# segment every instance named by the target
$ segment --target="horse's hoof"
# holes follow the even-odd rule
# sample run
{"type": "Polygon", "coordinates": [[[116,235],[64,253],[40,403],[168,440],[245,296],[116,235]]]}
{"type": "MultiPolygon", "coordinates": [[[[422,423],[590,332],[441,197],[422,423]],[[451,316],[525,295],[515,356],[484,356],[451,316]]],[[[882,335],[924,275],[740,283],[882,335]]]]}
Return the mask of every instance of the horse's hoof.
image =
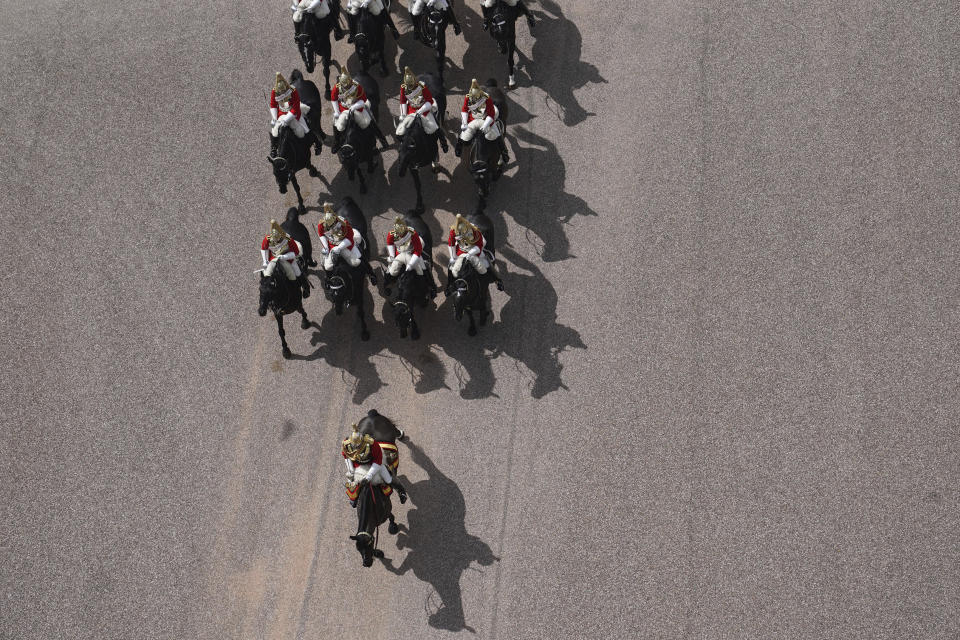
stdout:
{"type": "MultiPolygon", "coordinates": [[[[441,170],[441,165],[437,162],[435,161],[431,163],[431,168],[434,173],[439,173],[441,170]]],[[[444,152],[446,153],[446,149],[444,152]]]]}
{"type": "Polygon", "coordinates": [[[516,76],[510,75],[507,84],[507,88],[512,89],[516,88],[517,87],[517,83],[515,77],[516,76]]]}
{"type": "Polygon", "coordinates": [[[307,319],[304,318],[301,323],[301,327],[302,329],[306,329],[309,328],[310,324],[307,320],[307,319]]]}
{"type": "Polygon", "coordinates": [[[472,337],[477,335],[477,329],[474,327],[470,327],[468,330],[468,335],[472,337]]]}
{"type": "Polygon", "coordinates": [[[363,566],[367,568],[371,567],[373,564],[373,559],[372,555],[369,559],[365,558],[364,558],[363,562],[363,566]]]}
{"type": "Polygon", "coordinates": [[[290,349],[288,347],[284,347],[282,352],[285,359],[289,359],[292,357],[292,353],[290,349]]]}
{"type": "Polygon", "coordinates": [[[311,164],[308,168],[308,172],[311,177],[319,177],[320,175],[319,171],[314,167],[311,164]]]}
{"type": "Polygon", "coordinates": [[[364,330],[361,334],[361,340],[364,341],[369,341],[370,339],[370,334],[368,330],[364,330]]]}
{"type": "Polygon", "coordinates": [[[389,533],[393,535],[397,534],[399,531],[399,525],[394,522],[391,522],[388,527],[388,533],[389,533]]]}

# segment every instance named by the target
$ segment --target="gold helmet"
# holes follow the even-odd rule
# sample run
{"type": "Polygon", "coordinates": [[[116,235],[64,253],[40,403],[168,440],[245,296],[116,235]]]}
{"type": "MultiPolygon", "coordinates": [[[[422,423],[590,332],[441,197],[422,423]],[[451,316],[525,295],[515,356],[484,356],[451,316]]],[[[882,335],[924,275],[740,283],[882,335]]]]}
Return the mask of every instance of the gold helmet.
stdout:
{"type": "Polygon", "coordinates": [[[274,253],[278,253],[278,250],[284,250],[287,246],[287,242],[289,237],[281,226],[277,222],[275,219],[271,219],[270,224],[269,240],[268,243],[271,249],[274,253]]]}
{"type": "Polygon", "coordinates": [[[343,235],[341,228],[341,220],[334,211],[332,205],[329,203],[325,203],[324,208],[324,213],[322,221],[325,232],[331,233],[337,240],[342,239],[343,235]]]}
{"type": "Polygon", "coordinates": [[[485,99],[489,96],[483,91],[478,83],[478,81],[474,78],[472,81],[467,95],[470,102],[476,102],[480,100],[485,99]]]}
{"type": "Polygon", "coordinates": [[[411,91],[416,88],[418,82],[416,77],[410,67],[407,65],[404,69],[404,72],[402,84],[406,91],[411,91]]]}
{"type": "Polygon", "coordinates": [[[339,76],[337,80],[337,84],[341,91],[345,90],[353,85],[353,80],[347,69],[345,65],[341,67],[341,71],[339,76]]]}
{"type": "Polygon", "coordinates": [[[371,447],[375,440],[369,434],[360,434],[358,431],[358,426],[355,422],[352,426],[352,434],[342,442],[342,451],[347,458],[355,462],[362,463],[369,461],[371,447]]]}
{"type": "Polygon", "coordinates": [[[455,222],[452,228],[456,239],[463,244],[471,244],[475,243],[477,230],[475,226],[473,225],[461,215],[457,214],[455,222]]]}
{"type": "Polygon", "coordinates": [[[280,72],[276,72],[275,84],[274,91],[275,97],[278,101],[289,97],[292,92],[292,88],[291,86],[280,72]]]}
{"type": "Polygon", "coordinates": [[[394,223],[393,232],[394,239],[399,239],[406,235],[411,229],[406,223],[402,216],[397,216],[394,223]]]}

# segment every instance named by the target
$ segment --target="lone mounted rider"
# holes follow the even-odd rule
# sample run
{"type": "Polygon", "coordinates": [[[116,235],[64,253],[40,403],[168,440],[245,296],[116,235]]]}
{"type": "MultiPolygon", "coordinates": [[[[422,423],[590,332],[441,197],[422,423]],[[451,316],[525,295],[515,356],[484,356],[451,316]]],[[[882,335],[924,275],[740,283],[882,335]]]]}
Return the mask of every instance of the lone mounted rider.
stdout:
{"type": "Polygon", "coordinates": [[[333,26],[334,36],[336,40],[341,40],[344,34],[337,19],[340,9],[340,4],[339,0],[294,0],[291,7],[295,29],[295,35],[300,35],[303,31],[305,14],[312,14],[317,21],[322,20],[333,14],[334,20],[333,26]]]}
{"type": "Polygon", "coordinates": [[[408,225],[402,216],[396,216],[393,229],[387,234],[388,268],[384,284],[388,285],[400,275],[401,271],[414,271],[421,276],[426,275],[429,281],[431,291],[435,291],[436,287],[432,272],[422,256],[423,248],[422,240],[419,234],[415,229],[408,225]]]}
{"type": "Polygon", "coordinates": [[[375,134],[384,147],[388,146],[387,140],[371,115],[372,106],[362,86],[352,78],[344,65],[337,81],[331,91],[331,98],[335,141],[332,152],[337,153],[343,144],[344,134],[350,119],[354,120],[361,129],[366,129],[372,125],[375,134]]]}
{"type": "Polygon", "coordinates": [[[425,83],[418,81],[410,67],[406,65],[400,89],[400,121],[395,131],[397,137],[402,137],[413,122],[414,118],[419,117],[425,133],[429,135],[436,135],[444,151],[448,151],[448,145],[446,139],[440,131],[435,115],[439,108],[436,100],[425,83]]]}
{"type": "Polygon", "coordinates": [[[336,258],[344,259],[351,267],[359,267],[362,262],[362,254],[359,246],[362,239],[345,218],[337,216],[329,202],[324,204],[324,215],[318,226],[318,233],[321,246],[321,252],[324,256],[321,267],[328,274],[334,267],[336,258]]]}
{"type": "Polygon", "coordinates": [[[269,232],[263,239],[261,245],[261,254],[263,262],[265,277],[271,277],[278,263],[288,280],[299,282],[302,290],[302,297],[307,298],[310,294],[310,286],[305,275],[301,271],[296,259],[302,252],[302,248],[298,242],[289,237],[275,219],[271,219],[269,232]]]}
{"type": "Polygon", "coordinates": [[[348,0],[347,5],[347,17],[349,29],[348,43],[353,43],[356,35],[359,22],[359,14],[361,10],[366,10],[375,17],[379,18],[382,22],[388,26],[395,40],[399,38],[399,33],[389,13],[382,0],[348,0]]]}
{"type": "MultiPolygon", "coordinates": [[[[515,9],[518,17],[525,14],[529,28],[532,32],[535,23],[534,18],[525,4],[523,0],[500,0],[504,4],[515,9]]],[[[493,15],[493,10],[498,0],[482,0],[481,5],[483,16],[482,30],[488,30],[490,21],[493,15]]]]}
{"type": "Polygon", "coordinates": [[[460,157],[463,143],[472,141],[478,131],[484,134],[485,138],[490,141],[497,141],[503,163],[509,162],[509,156],[501,130],[502,124],[498,123],[499,112],[492,99],[487,93],[482,90],[476,79],[472,79],[471,87],[464,99],[461,111],[461,132],[454,149],[456,156],[460,157]]]}
{"type": "Polygon", "coordinates": [[[405,488],[391,475],[381,445],[368,434],[361,434],[357,431],[358,425],[353,423],[351,436],[342,441],[341,455],[344,459],[347,470],[347,478],[349,482],[366,483],[373,485],[388,485],[397,491],[401,505],[407,501],[407,494],[405,488]],[[357,468],[362,465],[369,465],[369,469],[364,476],[357,480],[357,468]]]}
{"type": "Polygon", "coordinates": [[[486,282],[494,281],[499,290],[503,290],[503,283],[484,251],[485,240],[479,228],[474,225],[461,215],[457,214],[455,222],[451,229],[448,237],[449,265],[447,288],[448,296],[451,289],[453,279],[458,278],[462,269],[464,262],[469,262],[480,276],[487,275],[486,282]]]}
{"type": "Polygon", "coordinates": [[[437,10],[445,14],[447,21],[452,24],[456,35],[460,35],[462,31],[461,27],[452,9],[452,0],[412,0],[409,10],[414,28],[414,39],[421,40],[420,31],[422,27],[423,11],[425,7],[437,10]]]}
{"type": "Polygon", "coordinates": [[[272,118],[271,141],[272,156],[276,154],[279,137],[282,127],[288,127],[299,139],[309,136],[316,148],[318,155],[321,147],[321,141],[309,128],[306,121],[306,116],[310,110],[309,106],[301,103],[299,94],[295,88],[291,86],[280,72],[276,72],[275,85],[271,92],[269,107],[272,118]]]}

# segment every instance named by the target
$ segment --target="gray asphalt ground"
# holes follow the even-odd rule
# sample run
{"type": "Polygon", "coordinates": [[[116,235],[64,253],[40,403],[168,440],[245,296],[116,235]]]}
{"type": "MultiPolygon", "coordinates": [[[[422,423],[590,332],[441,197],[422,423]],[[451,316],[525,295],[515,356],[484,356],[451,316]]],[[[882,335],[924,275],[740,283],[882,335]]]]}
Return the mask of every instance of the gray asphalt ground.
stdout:
{"type": "MultiPolygon", "coordinates": [[[[490,200],[507,290],[494,293],[494,321],[471,340],[441,296],[423,320],[423,340],[401,341],[378,292],[371,290],[372,340],[362,343],[352,315],[335,317],[317,289],[306,305],[313,326],[286,323],[295,359],[283,361],[274,321],[256,316],[258,240],[295,200],[279,194],[267,164],[267,106],[274,72],[300,67],[284,2],[130,3],[5,2],[0,10],[0,77],[7,97],[0,109],[4,251],[3,408],[0,638],[98,638],[503,638],[955,638],[960,636],[960,537],[958,533],[958,265],[960,20],[955,2],[626,3],[531,1],[538,22],[532,35],[520,24],[520,87],[509,94],[511,165],[490,200]],[[357,524],[343,492],[338,442],[370,407],[408,429],[400,470],[412,500],[395,508],[405,529],[379,538],[388,559],[364,570],[348,536],[357,524]]],[[[413,186],[396,175],[396,150],[387,151],[365,197],[340,172],[327,147],[318,161],[325,180],[302,177],[313,228],[322,201],[354,193],[371,222],[378,254],[393,216],[414,204],[413,186]]],[[[504,63],[481,28],[478,2],[460,3],[464,37],[450,37],[449,90],[453,106],[474,77],[505,79],[504,63]]],[[[439,177],[425,176],[428,221],[439,244],[454,216],[475,206],[468,173],[449,154],[439,177]]],[[[404,0],[393,11],[403,36],[387,48],[393,64],[428,71],[431,53],[412,39],[404,0]]],[[[334,45],[337,61],[357,62],[344,41],[334,45]]],[[[381,89],[396,96],[397,68],[381,89]]]]}

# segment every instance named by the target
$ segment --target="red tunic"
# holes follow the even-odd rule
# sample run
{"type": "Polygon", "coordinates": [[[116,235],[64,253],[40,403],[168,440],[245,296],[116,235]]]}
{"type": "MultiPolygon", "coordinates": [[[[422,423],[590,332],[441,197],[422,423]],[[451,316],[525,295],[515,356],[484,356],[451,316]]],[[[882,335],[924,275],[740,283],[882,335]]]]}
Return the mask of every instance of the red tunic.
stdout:
{"type": "MultiPolygon", "coordinates": [[[[409,243],[409,248],[410,252],[417,256],[422,256],[422,242],[419,235],[416,231],[412,231],[412,238],[409,243]]],[[[390,231],[387,236],[387,246],[395,246],[395,240],[393,231],[390,231]]]]}
{"type": "MultiPolygon", "coordinates": [[[[382,450],[378,442],[374,441],[370,449],[370,459],[364,463],[359,463],[350,459],[350,461],[355,469],[362,464],[372,464],[374,463],[383,465],[383,457],[382,450]]],[[[345,459],[349,459],[346,452],[342,451],[341,454],[345,459]]]]}
{"type": "MultiPolygon", "coordinates": [[[[341,220],[341,230],[344,235],[344,239],[349,241],[348,249],[353,249],[354,245],[353,236],[354,238],[353,230],[350,224],[345,220],[341,220]]],[[[322,237],[326,232],[323,222],[321,221],[318,225],[318,235],[322,237]]],[[[328,242],[332,240],[332,238],[328,238],[328,242]]]]}
{"type": "MultiPolygon", "coordinates": [[[[333,103],[336,103],[341,111],[350,108],[339,101],[339,96],[340,90],[339,85],[335,84],[332,89],[330,98],[333,103]]],[[[362,85],[357,84],[356,101],[365,102],[367,98],[362,85]]],[[[362,111],[364,107],[359,107],[357,111],[362,111]]]]}
{"type": "MultiPolygon", "coordinates": [[[[422,94],[423,101],[417,106],[412,105],[407,99],[405,87],[401,84],[400,97],[400,105],[405,108],[405,114],[411,114],[416,113],[416,111],[426,103],[432,103],[434,100],[432,95],[428,88],[424,85],[419,85],[422,90],[422,94]]],[[[413,92],[417,92],[415,88],[413,92]]]]}
{"type": "Polygon", "coordinates": [[[279,103],[276,98],[275,90],[271,90],[270,103],[270,109],[277,108],[280,116],[284,115],[287,113],[293,113],[298,121],[301,117],[300,98],[296,89],[292,89],[292,94],[289,99],[289,110],[285,110],[281,108],[279,103]]]}
{"type": "MultiPolygon", "coordinates": [[[[457,243],[455,230],[451,229],[448,239],[448,246],[456,246],[456,253],[458,256],[468,252],[470,250],[465,251],[461,249],[459,243],[457,243]]],[[[474,245],[479,248],[482,252],[484,244],[483,234],[477,233],[478,238],[474,245]]]]}
{"type": "MultiPolygon", "coordinates": [[[[485,102],[485,117],[496,118],[496,113],[492,99],[488,96],[485,102]]],[[[469,108],[469,97],[465,97],[462,108],[462,112],[468,114],[468,122],[472,121],[475,119],[472,112],[469,108]]]]}
{"type": "MultiPolygon", "coordinates": [[[[270,249],[269,242],[270,237],[268,233],[264,238],[261,245],[261,250],[267,250],[269,258],[271,260],[275,257],[273,253],[270,249]]],[[[291,239],[288,242],[287,252],[293,252],[295,257],[299,255],[300,251],[297,242],[291,239]]]]}

